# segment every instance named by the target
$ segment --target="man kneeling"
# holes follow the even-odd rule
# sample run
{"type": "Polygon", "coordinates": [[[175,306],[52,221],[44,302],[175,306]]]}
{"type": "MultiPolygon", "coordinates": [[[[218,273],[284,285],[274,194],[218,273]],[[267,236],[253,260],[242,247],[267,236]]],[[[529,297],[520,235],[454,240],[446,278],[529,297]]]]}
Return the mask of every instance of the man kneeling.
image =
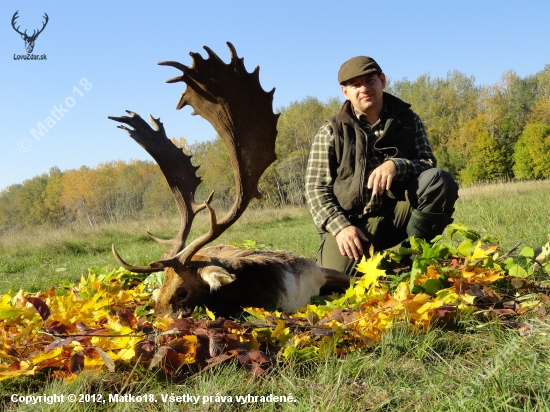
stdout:
{"type": "Polygon", "coordinates": [[[359,56],[346,61],[339,70],[338,81],[346,100],[339,113],[328,119],[318,132],[312,145],[306,173],[306,198],[315,223],[322,237],[316,264],[354,275],[356,262],[373,247],[375,252],[395,246],[411,236],[429,240],[441,233],[451,221],[455,202],[458,197],[458,187],[450,174],[438,168],[422,122],[407,103],[384,91],[386,78],[379,65],[371,57],[359,56]]]}

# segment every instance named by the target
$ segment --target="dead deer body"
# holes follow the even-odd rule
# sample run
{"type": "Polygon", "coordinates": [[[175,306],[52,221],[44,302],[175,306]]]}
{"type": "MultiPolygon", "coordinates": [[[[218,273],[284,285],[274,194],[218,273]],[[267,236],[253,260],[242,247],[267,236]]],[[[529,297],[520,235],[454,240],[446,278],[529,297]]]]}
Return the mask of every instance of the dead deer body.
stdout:
{"type": "Polygon", "coordinates": [[[165,280],[156,299],[155,315],[188,315],[195,307],[204,305],[219,315],[230,316],[242,307],[276,307],[290,312],[308,303],[311,297],[318,294],[321,286],[347,287],[350,283],[350,277],[334,270],[319,267],[309,259],[286,252],[243,250],[230,246],[203,247],[217,238],[242,215],[251,200],[261,196],[257,187],[260,176],[275,159],[275,147],[277,115],[272,112],[273,90],[265,93],[259,82],[259,68],[249,74],[232,45],[228,43],[232,62],[225,64],[210,48],[204,47],[208,54],[207,60],[197,53],[190,53],[193,63],[189,66],[174,62],[162,62],[158,64],[177,67],[184,73],[166,82],[184,82],[188,85],[177,105],[177,110],[189,104],[196,113],[210,122],[227,147],[234,173],[237,190],[234,205],[220,222],[210,204],[213,192],[203,204],[195,204],[194,195],[201,180],[196,174],[197,167],[192,165],[191,160],[176,143],[168,139],[161,121],[151,117],[152,128],[137,114],[129,111],[130,117],[108,117],[131,127],[119,125],[156,160],[171,189],[181,217],[180,229],[172,240],[164,240],[150,234],[153,239],[172,248],[160,260],[152,262],[147,266],[131,266],[119,256],[113,244],[113,252],[118,262],[128,270],[138,273],[150,273],[165,270],[165,280]],[[188,235],[195,215],[206,207],[210,216],[210,230],[186,246],[188,235]]]}

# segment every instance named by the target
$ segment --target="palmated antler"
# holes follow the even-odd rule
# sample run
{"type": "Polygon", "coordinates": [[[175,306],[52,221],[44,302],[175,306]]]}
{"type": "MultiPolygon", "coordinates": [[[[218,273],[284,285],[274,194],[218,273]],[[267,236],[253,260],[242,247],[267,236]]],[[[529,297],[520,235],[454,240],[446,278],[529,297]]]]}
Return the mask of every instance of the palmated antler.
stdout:
{"type": "MultiPolygon", "coordinates": [[[[259,82],[259,67],[251,73],[246,72],[242,58],[238,58],[233,44],[227,43],[230,49],[231,63],[225,64],[210,48],[204,47],[209,57],[205,60],[197,53],[190,53],[193,60],[191,67],[177,62],[162,62],[158,64],[176,67],[183,72],[180,76],[170,79],[167,83],[184,82],[188,85],[178,104],[177,110],[189,104],[194,110],[193,115],[198,114],[210,122],[227,147],[234,172],[237,193],[234,204],[226,216],[218,222],[214,211],[209,205],[212,195],[201,206],[194,203],[194,194],[201,181],[195,174],[197,168],[190,163],[190,156],[186,155],[168,139],[162,125],[158,120],[151,118],[155,131],[136,114],[129,112],[132,117],[109,117],[113,120],[130,125],[134,129],[118,126],[124,130],[152,155],[159,165],[169,184],[181,214],[181,227],[175,238],[167,242],[173,246],[169,259],[154,262],[144,267],[134,267],[123,261],[113,248],[114,255],[122,266],[135,272],[153,272],[169,267],[187,265],[198,250],[218,237],[242,215],[252,198],[261,196],[257,187],[259,179],[263,173],[276,158],[275,147],[277,115],[273,113],[272,104],[274,89],[269,92],[264,91],[259,82]],[[185,247],[186,241],[194,216],[205,207],[210,211],[210,230],[185,247]]],[[[152,236],[157,242],[162,240],[152,236]]]]}

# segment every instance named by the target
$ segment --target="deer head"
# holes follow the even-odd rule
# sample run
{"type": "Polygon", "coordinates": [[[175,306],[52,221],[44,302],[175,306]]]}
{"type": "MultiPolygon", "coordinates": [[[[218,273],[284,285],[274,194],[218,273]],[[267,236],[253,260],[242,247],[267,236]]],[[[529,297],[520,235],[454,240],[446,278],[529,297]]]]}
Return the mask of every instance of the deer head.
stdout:
{"type": "Polygon", "coordinates": [[[28,37],[26,29],[24,33],[18,30],[20,26],[15,27],[16,20],[19,16],[18,15],[18,11],[16,11],[12,18],[12,26],[17,33],[21,35],[21,36],[25,42],[25,46],[28,54],[33,52],[35,42],[39,34],[43,31],[47,24],[49,20],[49,16],[45,13],[43,26],[39,31],[34,30],[32,35],[28,37]]]}
{"type": "Polygon", "coordinates": [[[163,126],[159,119],[150,118],[153,128],[138,115],[128,111],[130,116],[109,118],[129,126],[117,126],[124,130],[156,160],[170,187],[180,214],[180,227],[176,237],[167,241],[147,233],[159,243],[171,246],[164,259],[152,262],[147,266],[134,266],[126,263],[119,255],[113,244],[113,252],[118,262],[128,270],[138,273],[149,273],[165,270],[165,282],[160,291],[161,300],[174,302],[180,299],[194,300],[192,294],[201,294],[206,290],[213,290],[232,281],[234,277],[224,268],[228,260],[198,251],[217,238],[240,217],[252,199],[261,197],[257,187],[259,178],[276,157],[275,153],[276,125],[279,116],[272,111],[273,90],[265,93],[259,82],[259,67],[251,73],[246,72],[242,58],[238,58],[233,44],[227,43],[230,51],[231,61],[227,65],[209,47],[204,47],[208,55],[207,60],[197,53],[190,53],[193,61],[190,67],[174,61],[162,62],[158,64],[175,67],[183,72],[180,76],[170,79],[167,83],[184,82],[187,86],[177,105],[177,110],[189,104],[194,110],[193,115],[198,114],[210,122],[227,147],[233,169],[237,191],[234,203],[225,217],[219,221],[210,204],[213,193],[201,204],[195,203],[194,194],[201,180],[196,174],[197,167],[192,165],[191,156],[187,155],[167,137],[163,126]],[[208,209],[210,220],[210,230],[187,245],[187,238],[195,215],[204,208],[208,209]]]}

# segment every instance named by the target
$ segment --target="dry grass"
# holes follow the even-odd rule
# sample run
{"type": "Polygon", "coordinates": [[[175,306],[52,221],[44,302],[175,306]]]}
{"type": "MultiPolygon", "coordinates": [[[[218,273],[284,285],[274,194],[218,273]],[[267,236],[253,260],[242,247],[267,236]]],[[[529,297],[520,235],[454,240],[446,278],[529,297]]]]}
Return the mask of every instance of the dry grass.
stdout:
{"type": "MultiPolygon", "coordinates": [[[[46,226],[20,230],[12,230],[5,233],[0,237],[0,249],[8,250],[22,246],[33,247],[48,245],[54,245],[61,242],[76,241],[96,236],[102,232],[121,231],[133,236],[146,235],[146,231],[167,236],[177,233],[180,223],[177,215],[162,217],[155,217],[139,220],[110,223],[106,223],[93,227],[79,223],[69,227],[55,228],[46,226]]],[[[243,225],[279,222],[296,219],[304,219],[309,216],[309,212],[304,208],[290,207],[281,207],[283,208],[271,209],[249,208],[241,217],[236,226],[243,225]]],[[[199,232],[206,231],[209,224],[209,218],[207,212],[201,212],[196,217],[193,224],[193,232],[199,232]]],[[[218,218],[224,215],[224,211],[217,212],[218,218]]]]}
{"type": "Polygon", "coordinates": [[[522,196],[531,194],[535,192],[542,192],[546,191],[550,192],[550,180],[532,180],[530,181],[504,181],[481,184],[460,188],[459,193],[459,202],[467,202],[473,200],[496,199],[503,199],[522,196]]]}

